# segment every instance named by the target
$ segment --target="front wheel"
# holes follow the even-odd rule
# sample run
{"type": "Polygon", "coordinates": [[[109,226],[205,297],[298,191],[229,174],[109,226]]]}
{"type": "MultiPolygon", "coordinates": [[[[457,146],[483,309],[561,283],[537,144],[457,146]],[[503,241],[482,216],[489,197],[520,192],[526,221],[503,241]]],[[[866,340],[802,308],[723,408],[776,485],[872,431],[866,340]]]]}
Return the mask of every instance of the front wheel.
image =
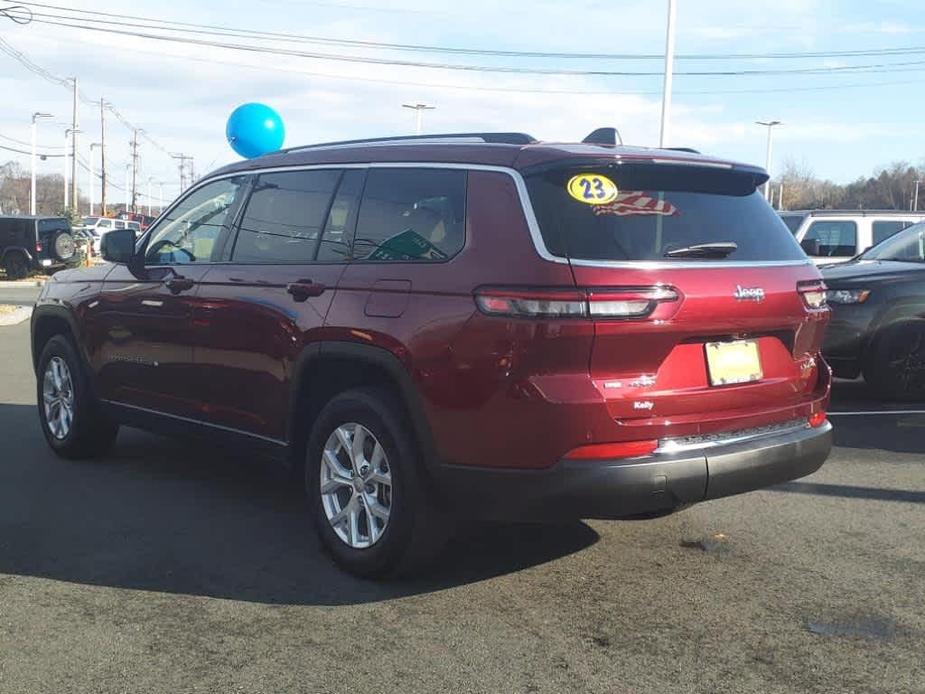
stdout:
{"type": "Polygon", "coordinates": [[[91,392],[85,371],[75,349],[70,341],[62,335],[56,335],[50,339],[44,348],[39,360],[37,374],[37,389],[38,409],[42,430],[49,445],[57,454],[65,458],[80,459],[100,456],[108,452],[116,438],[118,427],[103,416],[91,392]]]}
{"type": "Polygon", "coordinates": [[[410,573],[438,552],[447,534],[446,520],[437,510],[420,477],[417,444],[403,415],[403,409],[388,392],[376,388],[342,392],[327,403],[314,422],[306,451],[305,484],[312,513],[321,542],[339,565],[351,573],[365,578],[410,573]]]}
{"type": "Polygon", "coordinates": [[[866,357],[863,374],[868,385],[880,398],[904,401],[925,399],[925,321],[909,321],[891,325],[884,328],[877,334],[866,357]]]}

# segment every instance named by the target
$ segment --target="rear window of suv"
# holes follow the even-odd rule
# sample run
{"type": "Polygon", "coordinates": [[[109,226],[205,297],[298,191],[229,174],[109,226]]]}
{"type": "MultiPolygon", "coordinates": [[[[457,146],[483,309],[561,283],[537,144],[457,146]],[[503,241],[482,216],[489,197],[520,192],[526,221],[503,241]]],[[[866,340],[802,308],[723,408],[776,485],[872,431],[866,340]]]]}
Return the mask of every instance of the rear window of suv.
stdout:
{"type": "Polygon", "coordinates": [[[696,259],[689,255],[673,257],[669,253],[694,245],[730,243],[736,246],[724,259],[728,261],[798,261],[806,257],[787,227],[756,189],[756,179],[749,173],[701,167],[677,167],[649,164],[643,165],[623,164],[600,167],[564,167],[534,173],[526,177],[529,194],[547,249],[554,255],[584,260],[689,262],[696,259]],[[615,184],[613,199],[604,204],[587,204],[569,193],[569,183],[579,174],[600,175],[615,184]]]}

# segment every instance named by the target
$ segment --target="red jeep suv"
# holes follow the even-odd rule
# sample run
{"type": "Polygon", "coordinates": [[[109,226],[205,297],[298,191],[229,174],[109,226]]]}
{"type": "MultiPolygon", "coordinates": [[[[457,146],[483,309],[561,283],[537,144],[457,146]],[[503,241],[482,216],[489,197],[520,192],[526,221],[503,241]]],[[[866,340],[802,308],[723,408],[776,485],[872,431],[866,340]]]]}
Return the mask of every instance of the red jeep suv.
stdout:
{"type": "Polygon", "coordinates": [[[549,144],[514,132],[367,140],[295,148],[221,168],[184,193],[140,239],[129,229],[104,236],[105,266],[61,272],[46,284],[31,321],[41,427],[50,446],[65,458],[101,455],[111,447],[119,425],[209,437],[286,462],[303,478],[314,523],[326,548],[345,569],[370,577],[405,571],[436,550],[455,518],[544,519],[648,517],[806,475],[821,467],[832,445],[826,416],[831,374],[819,351],[829,314],[819,273],[756,188],[768,180],[765,171],[680,150],[656,150],[595,143],[549,144]]]}

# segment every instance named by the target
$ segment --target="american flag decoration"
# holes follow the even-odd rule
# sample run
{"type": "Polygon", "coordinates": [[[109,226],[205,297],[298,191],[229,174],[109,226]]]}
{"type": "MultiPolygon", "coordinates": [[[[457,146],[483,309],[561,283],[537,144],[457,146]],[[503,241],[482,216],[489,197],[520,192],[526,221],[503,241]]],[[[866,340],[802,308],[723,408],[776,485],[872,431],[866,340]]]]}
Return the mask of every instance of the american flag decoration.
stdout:
{"type": "Polygon", "coordinates": [[[639,191],[628,191],[619,193],[615,200],[603,205],[597,205],[593,207],[595,215],[606,215],[625,216],[646,215],[675,216],[679,214],[679,209],[665,199],[661,200],[647,193],[639,191]]]}

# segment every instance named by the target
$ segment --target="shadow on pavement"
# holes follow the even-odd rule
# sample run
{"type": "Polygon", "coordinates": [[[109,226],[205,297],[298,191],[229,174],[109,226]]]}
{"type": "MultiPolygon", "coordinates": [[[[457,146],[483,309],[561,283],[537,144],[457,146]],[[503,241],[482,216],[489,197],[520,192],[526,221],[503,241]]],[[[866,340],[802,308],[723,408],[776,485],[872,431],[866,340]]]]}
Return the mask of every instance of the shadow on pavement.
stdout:
{"type": "Polygon", "coordinates": [[[450,544],[431,572],[420,579],[379,584],[355,579],[339,571],[322,552],[306,514],[299,488],[275,467],[185,441],[163,439],[123,428],[111,457],[100,461],[76,462],[60,460],[50,452],[42,438],[34,406],[0,404],[0,573],[35,576],[77,583],[215,597],[274,604],[355,604],[430,592],[477,581],[548,562],[590,546],[598,540],[597,534],[583,522],[557,526],[475,526],[450,544]]]}
{"type": "Polygon", "coordinates": [[[789,492],[793,493],[888,501],[893,501],[911,503],[925,503],[925,491],[891,489],[846,485],[815,483],[794,481],[776,485],[771,491],[789,492]]]}
{"type": "Polygon", "coordinates": [[[859,449],[880,450],[902,453],[925,454],[925,414],[871,414],[846,416],[833,415],[830,417],[834,427],[834,443],[836,447],[859,449]]]}

